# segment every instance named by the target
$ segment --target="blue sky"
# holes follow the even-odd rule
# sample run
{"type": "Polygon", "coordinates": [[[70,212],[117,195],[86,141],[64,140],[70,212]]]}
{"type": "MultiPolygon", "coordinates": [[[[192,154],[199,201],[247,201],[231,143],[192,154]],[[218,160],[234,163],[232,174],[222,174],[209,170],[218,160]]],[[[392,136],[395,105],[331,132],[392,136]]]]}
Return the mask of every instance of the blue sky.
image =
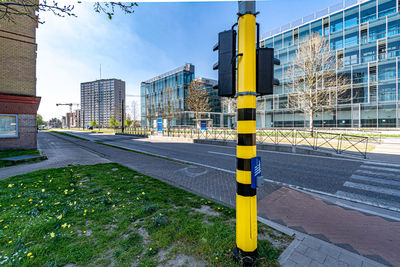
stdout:
{"type": "MultiPolygon", "coordinates": [[[[126,81],[127,94],[140,95],[140,82],[188,63],[195,64],[197,77],[217,78],[217,72],[212,70],[212,66],[217,60],[217,53],[211,50],[217,40],[218,32],[228,29],[237,21],[237,1],[230,2],[206,2],[140,3],[133,14],[117,14],[112,20],[93,11],[91,3],[84,3],[76,6],[75,11],[78,17],[59,18],[49,13],[40,15],[46,22],[37,29],[38,52],[37,57],[37,95],[42,97],[38,113],[47,120],[54,117],[60,117],[70,109],[66,107],[56,107],[56,103],[80,103],[80,83],[100,79],[99,66],[102,65],[102,78],[118,78],[126,81]]],[[[261,13],[256,17],[261,26],[261,33],[271,30],[322,9],[337,3],[337,0],[273,0],[269,1],[257,1],[257,10],[261,13]]],[[[128,105],[133,100],[139,102],[139,98],[128,98],[128,105]]]]}

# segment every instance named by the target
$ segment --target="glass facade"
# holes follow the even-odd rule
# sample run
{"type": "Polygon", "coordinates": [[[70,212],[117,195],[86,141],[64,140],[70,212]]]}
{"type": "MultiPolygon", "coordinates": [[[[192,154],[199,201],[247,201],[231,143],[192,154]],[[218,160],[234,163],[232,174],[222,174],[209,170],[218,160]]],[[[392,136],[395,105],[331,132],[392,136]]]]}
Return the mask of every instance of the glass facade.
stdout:
{"type": "MultiPolygon", "coordinates": [[[[141,126],[148,127],[154,126],[155,119],[168,119],[170,126],[190,126],[195,124],[194,120],[195,116],[193,112],[190,112],[184,100],[188,97],[187,89],[195,76],[195,67],[190,64],[186,65],[163,74],[141,83],[141,126]]],[[[212,87],[216,84],[216,81],[209,79],[199,78],[198,81],[207,89],[211,111],[207,115],[207,119],[211,119],[214,125],[219,125],[221,120],[221,105],[217,90],[212,87]]]]}
{"type": "Polygon", "coordinates": [[[287,70],[291,67],[291,63],[296,55],[297,43],[303,41],[311,32],[320,33],[329,43],[331,51],[341,69],[340,73],[346,76],[351,83],[347,86],[353,99],[347,103],[337,104],[333,110],[327,110],[316,115],[314,119],[316,127],[400,127],[399,123],[400,89],[399,85],[400,77],[400,17],[397,0],[370,0],[348,6],[325,15],[264,39],[261,43],[263,47],[273,47],[275,51],[275,57],[280,58],[281,66],[275,66],[274,76],[281,81],[281,85],[274,87],[274,94],[256,100],[261,104],[257,116],[257,127],[303,127],[308,126],[308,118],[298,111],[288,108],[286,94],[292,90],[288,84],[287,70]]]}

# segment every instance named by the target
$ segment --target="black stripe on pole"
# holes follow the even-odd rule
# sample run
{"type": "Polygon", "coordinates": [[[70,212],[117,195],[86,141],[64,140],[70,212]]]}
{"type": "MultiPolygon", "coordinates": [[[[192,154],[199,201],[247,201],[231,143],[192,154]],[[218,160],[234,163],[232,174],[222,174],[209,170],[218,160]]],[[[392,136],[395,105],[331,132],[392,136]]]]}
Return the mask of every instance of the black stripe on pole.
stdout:
{"type": "Polygon", "coordinates": [[[250,197],[255,196],[256,194],[256,189],[251,188],[251,185],[249,184],[244,184],[237,182],[237,194],[241,196],[250,197]]]}
{"type": "Polygon", "coordinates": [[[254,108],[241,108],[243,109],[238,109],[238,121],[247,121],[256,120],[256,109],[254,108]]]}
{"type": "Polygon", "coordinates": [[[251,159],[247,159],[237,158],[237,169],[243,171],[251,171],[251,159]]]}
{"type": "Polygon", "coordinates": [[[256,145],[256,133],[251,133],[253,134],[238,134],[238,140],[237,145],[242,146],[252,146],[256,145]]]}

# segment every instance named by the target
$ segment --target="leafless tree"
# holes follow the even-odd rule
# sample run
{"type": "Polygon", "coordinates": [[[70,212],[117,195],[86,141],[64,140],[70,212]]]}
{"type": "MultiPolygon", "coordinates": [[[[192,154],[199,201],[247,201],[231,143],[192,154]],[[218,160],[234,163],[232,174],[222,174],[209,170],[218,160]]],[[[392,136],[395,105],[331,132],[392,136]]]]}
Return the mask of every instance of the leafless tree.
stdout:
{"type": "MultiPolygon", "coordinates": [[[[43,12],[50,12],[57,16],[61,17],[70,16],[77,17],[74,11],[75,5],[71,5],[59,4],[59,2],[55,0],[50,1],[48,0],[42,0],[38,1],[34,0],[0,0],[0,20],[5,19],[9,21],[15,22],[15,19],[19,16],[23,16],[35,20],[37,19],[34,11],[43,12]]],[[[103,13],[107,15],[111,20],[115,13],[116,9],[121,9],[125,14],[130,14],[134,12],[134,7],[138,5],[133,2],[94,2],[93,7],[95,12],[99,13],[103,13]]],[[[38,23],[45,23],[42,21],[38,18],[38,23]]],[[[76,3],[80,4],[81,0],[76,3]]]]}
{"type": "Polygon", "coordinates": [[[195,119],[198,126],[201,117],[201,113],[208,112],[212,109],[210,107],[209,100],[207,90],[204,86],[204,83],[201,82],[195,79],[194,79],[189,86],[187,91],[188,95],[188,97],[184,99],[189,110],[190,111],[195,112],[195,119]]]}
{"type": "Polygon", "coordinates": [[[309,117],[309,127],[312,135],[314,130],[314,116],[317,112],[333,110],[338,103],[344,103],[352,99],[349,96],[349,89],[345,86],[348,82],[348,78],[340,73],[341,64],[337,62],[335,56],[330,50],[328,41],[318,34],[312,33],[304,42],[300,44],[296,53],[296,57],[293,61],[293,65],[289,70],[287,83],[293,86],[293,91],[288,93],[288,107],[296,110],[300,110],[309,117]]]}
{"type": "Polygon", "coordinates": [[[177,98],[174,91],[174,88],[170,87],[169,87],[164,90],[163,108],[162,111],[162,117],[168,120],[168,129],[170,129],[170,125],[171,119],[178,119],[179,113],[176,104],[176,100],[177,98]]]}

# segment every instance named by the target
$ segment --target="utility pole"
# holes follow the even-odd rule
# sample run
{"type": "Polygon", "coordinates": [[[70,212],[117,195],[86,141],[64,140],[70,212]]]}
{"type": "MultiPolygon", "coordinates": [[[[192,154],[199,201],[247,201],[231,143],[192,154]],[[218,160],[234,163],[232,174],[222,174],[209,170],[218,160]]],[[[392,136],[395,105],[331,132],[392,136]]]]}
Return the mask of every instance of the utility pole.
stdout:
{"type": "Polygon", "coordinates": [[[238,113],[237,124],[237,166],[236,177],[237,183],[236,206],[236,247],[233,255],[245,265],[253,265],[258,256],[257,249],[257,202],[256,189],[252,187],[251,159],[256,157],[256,51],[256,22],[255,1],[238,1],[239,11],[238,16],[238,52],[237,63],[238,61],[237,88],[238,113]]]}
{"type": "Polygon", "coordinates": [[[122,127],[122,133],[124,133],[124,123],[125,115],[124,117],[125,113],[125,108],[124,110],[125,105],[124,104],[124,100],[122,100],[122,104],[121,111],[122,115],[121,113],[122,123],[121,122],[122,127]]]}

